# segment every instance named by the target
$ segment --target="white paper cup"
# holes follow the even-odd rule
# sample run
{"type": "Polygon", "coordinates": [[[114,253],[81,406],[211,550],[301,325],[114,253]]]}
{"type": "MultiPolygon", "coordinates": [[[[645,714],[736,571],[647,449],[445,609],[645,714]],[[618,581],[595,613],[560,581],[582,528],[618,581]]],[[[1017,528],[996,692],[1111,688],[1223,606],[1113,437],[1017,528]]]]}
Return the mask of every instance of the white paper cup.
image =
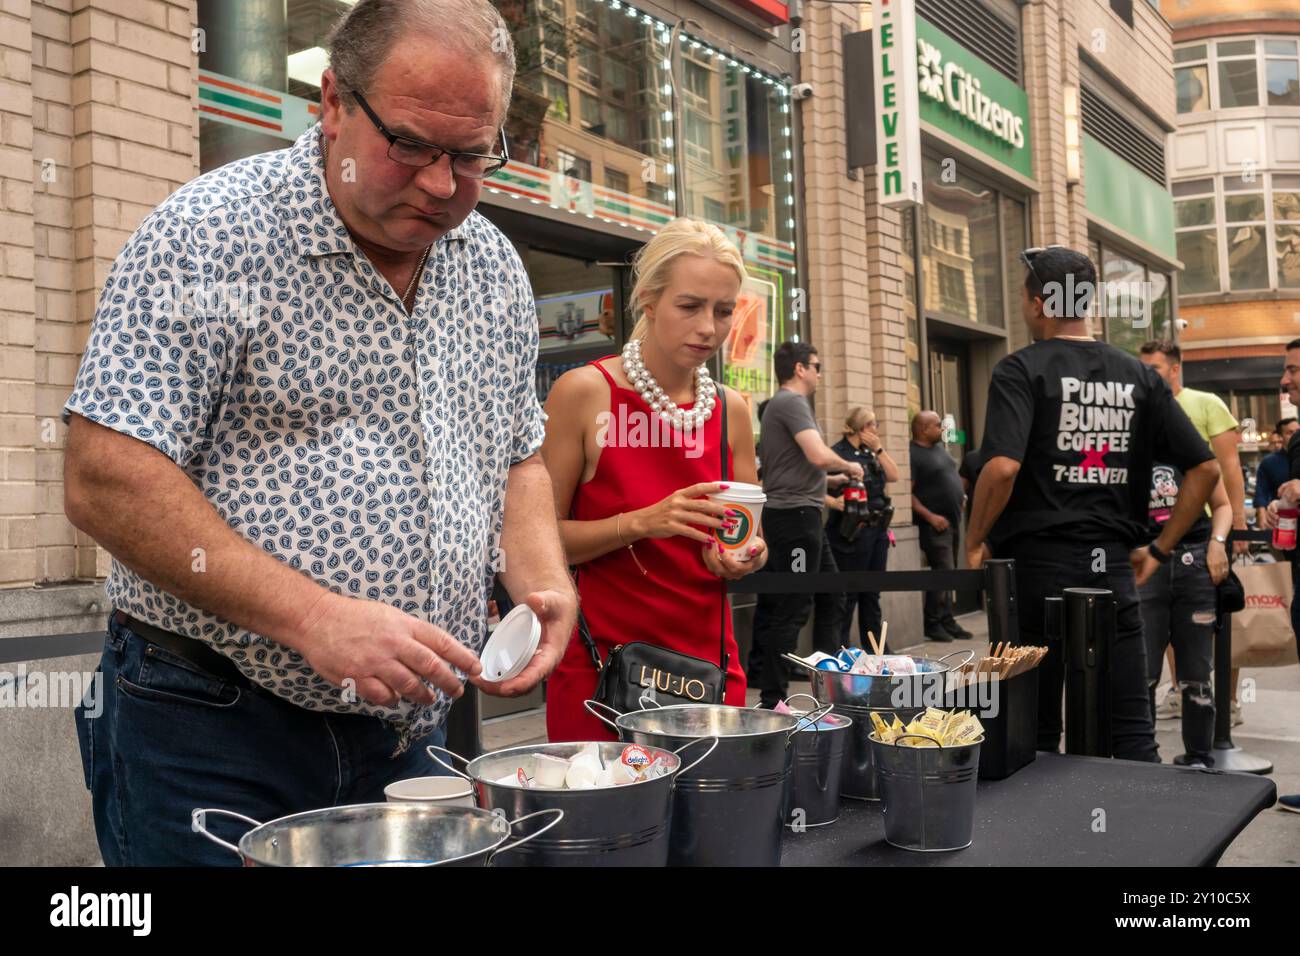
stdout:
{"type": "Polygon", "coordinates": [[[710,500],[723,505],[736,513],[737,526],[733,532],[715,528],[713,535],[725,552],[743,560],[750,560],[748,550],[751,540],[759,534],[762,511],[766,498],[761,486],[738,482],[730,484],[729,489],[708,496],[710,500]]]}
{"type": "Polygon", "coordinates": [[[395,781],[387,785],[384,790],[387,801],[397,803],[432,803],[444,806],[475,807],[471,782],[460,777],[452,776],[426,776],[395,781]]]}

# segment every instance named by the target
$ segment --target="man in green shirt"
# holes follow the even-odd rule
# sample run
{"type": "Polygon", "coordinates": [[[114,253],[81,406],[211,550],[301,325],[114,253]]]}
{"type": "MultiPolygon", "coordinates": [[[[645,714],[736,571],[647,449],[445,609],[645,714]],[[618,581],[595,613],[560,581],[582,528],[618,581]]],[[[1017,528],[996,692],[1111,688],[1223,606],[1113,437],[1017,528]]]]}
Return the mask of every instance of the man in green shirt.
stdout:
{"type": "MultiPolygon", "coordinates": [[[[1237,421],[1221,398],[1213,393],[1184,387],[1182,382],[1181,349],[1176,343],[1169,341],[1149,341],[1140,348],[1140,361],[1150,366],[1166,381],[1178,402],[1197,430],[1210,446],[1220,466],[1222,481],[1232,508],[1232,528],[1238,530],[1246,530],[1244,511],[1245,499],[1245,482],[1238,451],[1239,434],[1237,421]]],[[[1180,717],[1177,693],[1171,693],[1167,701],[1161,705],[1158,717],[1180,717]]],[[[1238,670],[1234,668],[1232,674],[1233,695],[1232,720],[1234,726],[1242,722],[1237,696],[1238,670]]],[[[1247,553],[1249,545],[1244,540],[1234,543],[1234,555],[1247,553]]],[[[1168,649],[1171,678],[1175,677],[1173,646],[1168,649]]]]}

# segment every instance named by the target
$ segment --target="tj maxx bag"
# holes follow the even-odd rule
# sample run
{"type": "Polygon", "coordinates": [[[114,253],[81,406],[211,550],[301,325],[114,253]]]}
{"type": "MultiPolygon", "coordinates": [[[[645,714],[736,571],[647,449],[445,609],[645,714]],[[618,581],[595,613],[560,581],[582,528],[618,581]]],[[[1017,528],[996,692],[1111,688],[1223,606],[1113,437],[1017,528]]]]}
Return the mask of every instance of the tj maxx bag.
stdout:
{"type": "Polygon", "coordinates": [[[1293,588],[1290,562],[1234,565],[1234,571],[1245,589],[1245,609],[1232,615],[1232,667],[1268,667],[1287,666],[1297,663],[1297,644],[1290,617],[1290,607],[1293,596],[1293,588]]]}

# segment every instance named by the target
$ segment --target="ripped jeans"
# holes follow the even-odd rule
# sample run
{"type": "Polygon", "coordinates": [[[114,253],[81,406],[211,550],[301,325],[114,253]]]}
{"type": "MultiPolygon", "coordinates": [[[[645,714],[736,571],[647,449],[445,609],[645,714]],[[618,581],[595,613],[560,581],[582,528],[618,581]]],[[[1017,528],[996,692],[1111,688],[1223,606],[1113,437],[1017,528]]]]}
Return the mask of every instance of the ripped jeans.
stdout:
{"type": "Polygon", "coordinates": [[[1181,691],[1183,744],[1187,754],[1212,764],[1215,710],[1211,679],[1216,613],[1216,588],[1211,580],[1206,561],[1206,542],[1177,546],[1168,563],[1161,566],[1139,590],[1144,631],[1147,644],[1148,683],[1154,720],[1156,686],[1159,682],[1166,647],[1173,643],[1177,685],[1181,691]]]}

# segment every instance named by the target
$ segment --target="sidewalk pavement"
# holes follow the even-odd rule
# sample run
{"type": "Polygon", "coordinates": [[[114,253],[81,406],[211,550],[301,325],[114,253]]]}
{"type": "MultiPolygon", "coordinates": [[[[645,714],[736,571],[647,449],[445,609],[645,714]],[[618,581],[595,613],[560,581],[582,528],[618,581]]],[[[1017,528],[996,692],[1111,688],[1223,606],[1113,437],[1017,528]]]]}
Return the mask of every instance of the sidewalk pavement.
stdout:
{"type": "MultiPolygon", "coordinates": [[[[1300,664],[1282,668],[1244,669],[1241,675],[1244,687],[1253,679],[1255,698],[1253,702],[1242,697],[1244,724],[1233,729],[1233,741],[1240,749],[1274,762],[1273,778],[1280,794],[1300,793],[1300,664]]],[[[1267,866],[1300,865],[1300,815],[1271,808],[1260,813],[1227,850],[1221,860],[1220,866],[1267,866]]],[[[540,710],[485,722],[481,733],[486,751],[546,741],[544,712],[540,710]]],[[[902,653],[934,655],[935,648],[942,647],[941,653],[971,648],[980,653],[987,648],[987,621],[982,611],[960,617],[960,623],[975,635],[973,640],[940,645],[927,641],[898,650],[902,653]]],[[[1178,720],[1164,720],[1157,722],[1157,739],[1162,759],[1167,762],[1183,751],[1178,720]]],[[[791,684],[791,694],[809,689],[806,682],[796,681],[791,684]]],[[[751,705],[758,701],[758,690],[750,689],[748,698],[751,705]]]]}

